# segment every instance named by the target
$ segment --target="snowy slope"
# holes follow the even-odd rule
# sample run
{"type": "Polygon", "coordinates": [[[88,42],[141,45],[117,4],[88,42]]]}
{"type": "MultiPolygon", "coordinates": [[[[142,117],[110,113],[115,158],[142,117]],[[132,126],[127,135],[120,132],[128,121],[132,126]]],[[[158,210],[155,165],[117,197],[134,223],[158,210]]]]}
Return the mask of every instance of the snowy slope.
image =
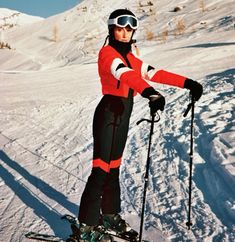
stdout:
{"type": "Polygon", "coordinates": [[[0,8],[0,21],[1,29],[5,29],[12,28],[29,24],[43,20],[45,18],[34,16],[28,15],[17,11],[5,8],[0,8]],[[11,25],[13,26],[10,26],[11,25]]]}
{"type": "MultiPolygon", "coordinates": [[[[30,25],[34,23],[38,24],[39,22],[44,20],[44,18],[28,15],[17,11],[4,8],[0,8],[0,42],[6,44],[7,44],[13,49],[15,49],[14,45],[15,39],[16,38],[20,40],[21,36],[17,37],[16,36],[11,40],[13,41],[9,42],[6,36],[6,32],[11,31],[19,31],[20,28],[24,26],[30,25]]],[[[5,61],[0,63],[2,63],[2,67],[7,69],[9,65],[9,63],[13,58],[16,60],[17,66],[18,66],[20,62],[21,69],[24,66],[28,66],[29,62],[32,59],[28,56],[24,56],[26,55],[20,51],[16,51],[12,52],[9,56],[9,53],[5,53],[5,51],[1,51],[1,58],[5,61]],[[10,60],[8,63],[8,59],[10,59],[10,60]]],[[[38,63],[34,63],[34,68],[38,67],[38,63]]]]}
{"type": "MultiPolygon", "coordinates": [[[[59,218],[64,213],[77,214],[80,197],[91,169],[92,149],[92,119],[95,108],[101,97],[101,93],[97,69],[97,54],[107,34],[106,21],[109,14],[115,8],[128,6],[135,12],[140,20],[140,28],[136,35],[142,59],[154,66],[185,75],[199,81],[204,87],[204,95],[196,105],[195,126],[195,138],[193,176],[192,218],[193,226],[191,232],[186,229],[188,192],[189,132],[190,116],[182,118],[188,103],[188,91],[156,84],[152,84],[165,95],[167,101],[166,110],[162,113],[160,122],[156,124],[153,139],[150,173],[150,181],[148,190],[144,234],[144,238],[152,242],[163,241],[235,241],[235,173],[234,169],[235,155],[234,109],[235,49],[234,32],[234,1],[204,1],[204,6],[198,1],[152,1],[153,7],[146,1],[127,1],[85,0],[74,8],[63,13],[38,22],[4,30],[4,38],[14,49],[0,49],[0,94],[1,98],[0,111],[0,242],[26,241],[23,234],[31,230],[46,233],[53,233],[64,238],[70,234],[69,226],[59,218]],[[185,25],[184,31],[178,35],[177,22],[185,25]],[[181,10],[176,12],[172,11],[178,6],[181,10]]],[[[141,205],[143,190],[143,176],[145,169],[149,129],[149,124],[143,123],[137,126],[136,122],[140,119],[149,116],[147,101],[137,95],[135,102],[122,168],[121,177],[123,215],[135,229],[139,229],[141,205]]]]}

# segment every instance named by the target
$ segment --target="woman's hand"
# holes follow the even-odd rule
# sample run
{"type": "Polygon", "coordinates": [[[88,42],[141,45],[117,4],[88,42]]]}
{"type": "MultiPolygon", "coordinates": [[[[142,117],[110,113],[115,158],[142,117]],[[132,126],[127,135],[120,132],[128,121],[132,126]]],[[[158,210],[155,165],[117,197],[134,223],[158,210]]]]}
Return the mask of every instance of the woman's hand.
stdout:
{"type": "Polygon", "coordinates": [[[203,92],[203,88],[202,85],[197,82],[190,79],[186,79],[184,84],[184,88],[189,89],[190,91],[190,93],[195,101],[198,101],[200,98],[203,92]]]}
{"type": "Polygon", "coordinates": [[[155,114],[158,110],[164,111],[165,102],[165,98],[158,92],[152,87],[149,87],[143,90],[145,91],[142,92],[142,96],[149,99],[149,104],[151,115],[155,114]]]}

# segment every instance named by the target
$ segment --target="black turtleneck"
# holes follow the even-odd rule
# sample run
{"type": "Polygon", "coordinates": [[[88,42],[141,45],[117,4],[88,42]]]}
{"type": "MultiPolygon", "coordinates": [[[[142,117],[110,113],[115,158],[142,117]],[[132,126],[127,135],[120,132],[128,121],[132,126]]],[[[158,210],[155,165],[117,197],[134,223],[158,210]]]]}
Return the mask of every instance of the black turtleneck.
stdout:
{"type": "Polygon", "coordinates": [[[131,51],[131,43],[133,42],[129,41],[131,42],[122,42],[115,39],[111,39],[109,42],[110,47],[111,46],[122,55],[126,62],[127,62],[129,68],[130,67],[131,69],[131,66],[127,58],[127,54],[131,51]]]}

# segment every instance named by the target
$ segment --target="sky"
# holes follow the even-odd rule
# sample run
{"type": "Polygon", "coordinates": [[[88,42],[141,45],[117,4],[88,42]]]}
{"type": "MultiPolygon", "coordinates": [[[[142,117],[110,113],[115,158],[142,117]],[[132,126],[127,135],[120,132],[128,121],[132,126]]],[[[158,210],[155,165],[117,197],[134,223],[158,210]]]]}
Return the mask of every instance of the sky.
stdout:
{"type": "Polygon", "coordinates": [[[35,0],[0,0],[0,8],[7,8],[31,15],[43,17],[45,18],[65,11],[75,6],[80,2],[83,0],[35,0]]]}

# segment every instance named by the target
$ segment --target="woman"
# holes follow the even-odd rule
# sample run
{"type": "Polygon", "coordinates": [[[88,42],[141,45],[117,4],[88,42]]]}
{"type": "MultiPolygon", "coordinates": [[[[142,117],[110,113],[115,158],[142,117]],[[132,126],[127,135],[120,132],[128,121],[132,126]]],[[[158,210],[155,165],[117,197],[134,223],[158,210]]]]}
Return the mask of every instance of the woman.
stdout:
{"type": "MultiPolygon", "coordinates": [[[[151,81],[189,89],[197,102],[202,93],[202,85],[185,77],[162,70],[158,70],[144,63],[132,54],[131,49],[133,35],[138,26],[138,20],[132,12],[126,9],[118,9],[111,13],[108,21],[109,37],[109,44],[100,50],[98,62],[98,68],[102,86],[103,97],[95,110],[93,125],[94,148],[93,159],[93,167],[81,199],[79,215],[79,220],[81,224],[80,231],[80,241],[108,241],[108,235],[104,235],[98,226],[101,222],[106,227],[121,233],[127,232],[130,228],[127,223],[123,220],[119,214],[121,210],[120,202],[119,169],[127,137],[129,125],[129,121],[133,105],[133,97],[138,93],[144,97],[149,99],[149,105],[152,114],[159,110],[163,111],[165,103],[165,98],[145,81],[146,79],[151,81]]],[[[130,230],[135,235],[137,235],[136,231],[130,230]]]]}

